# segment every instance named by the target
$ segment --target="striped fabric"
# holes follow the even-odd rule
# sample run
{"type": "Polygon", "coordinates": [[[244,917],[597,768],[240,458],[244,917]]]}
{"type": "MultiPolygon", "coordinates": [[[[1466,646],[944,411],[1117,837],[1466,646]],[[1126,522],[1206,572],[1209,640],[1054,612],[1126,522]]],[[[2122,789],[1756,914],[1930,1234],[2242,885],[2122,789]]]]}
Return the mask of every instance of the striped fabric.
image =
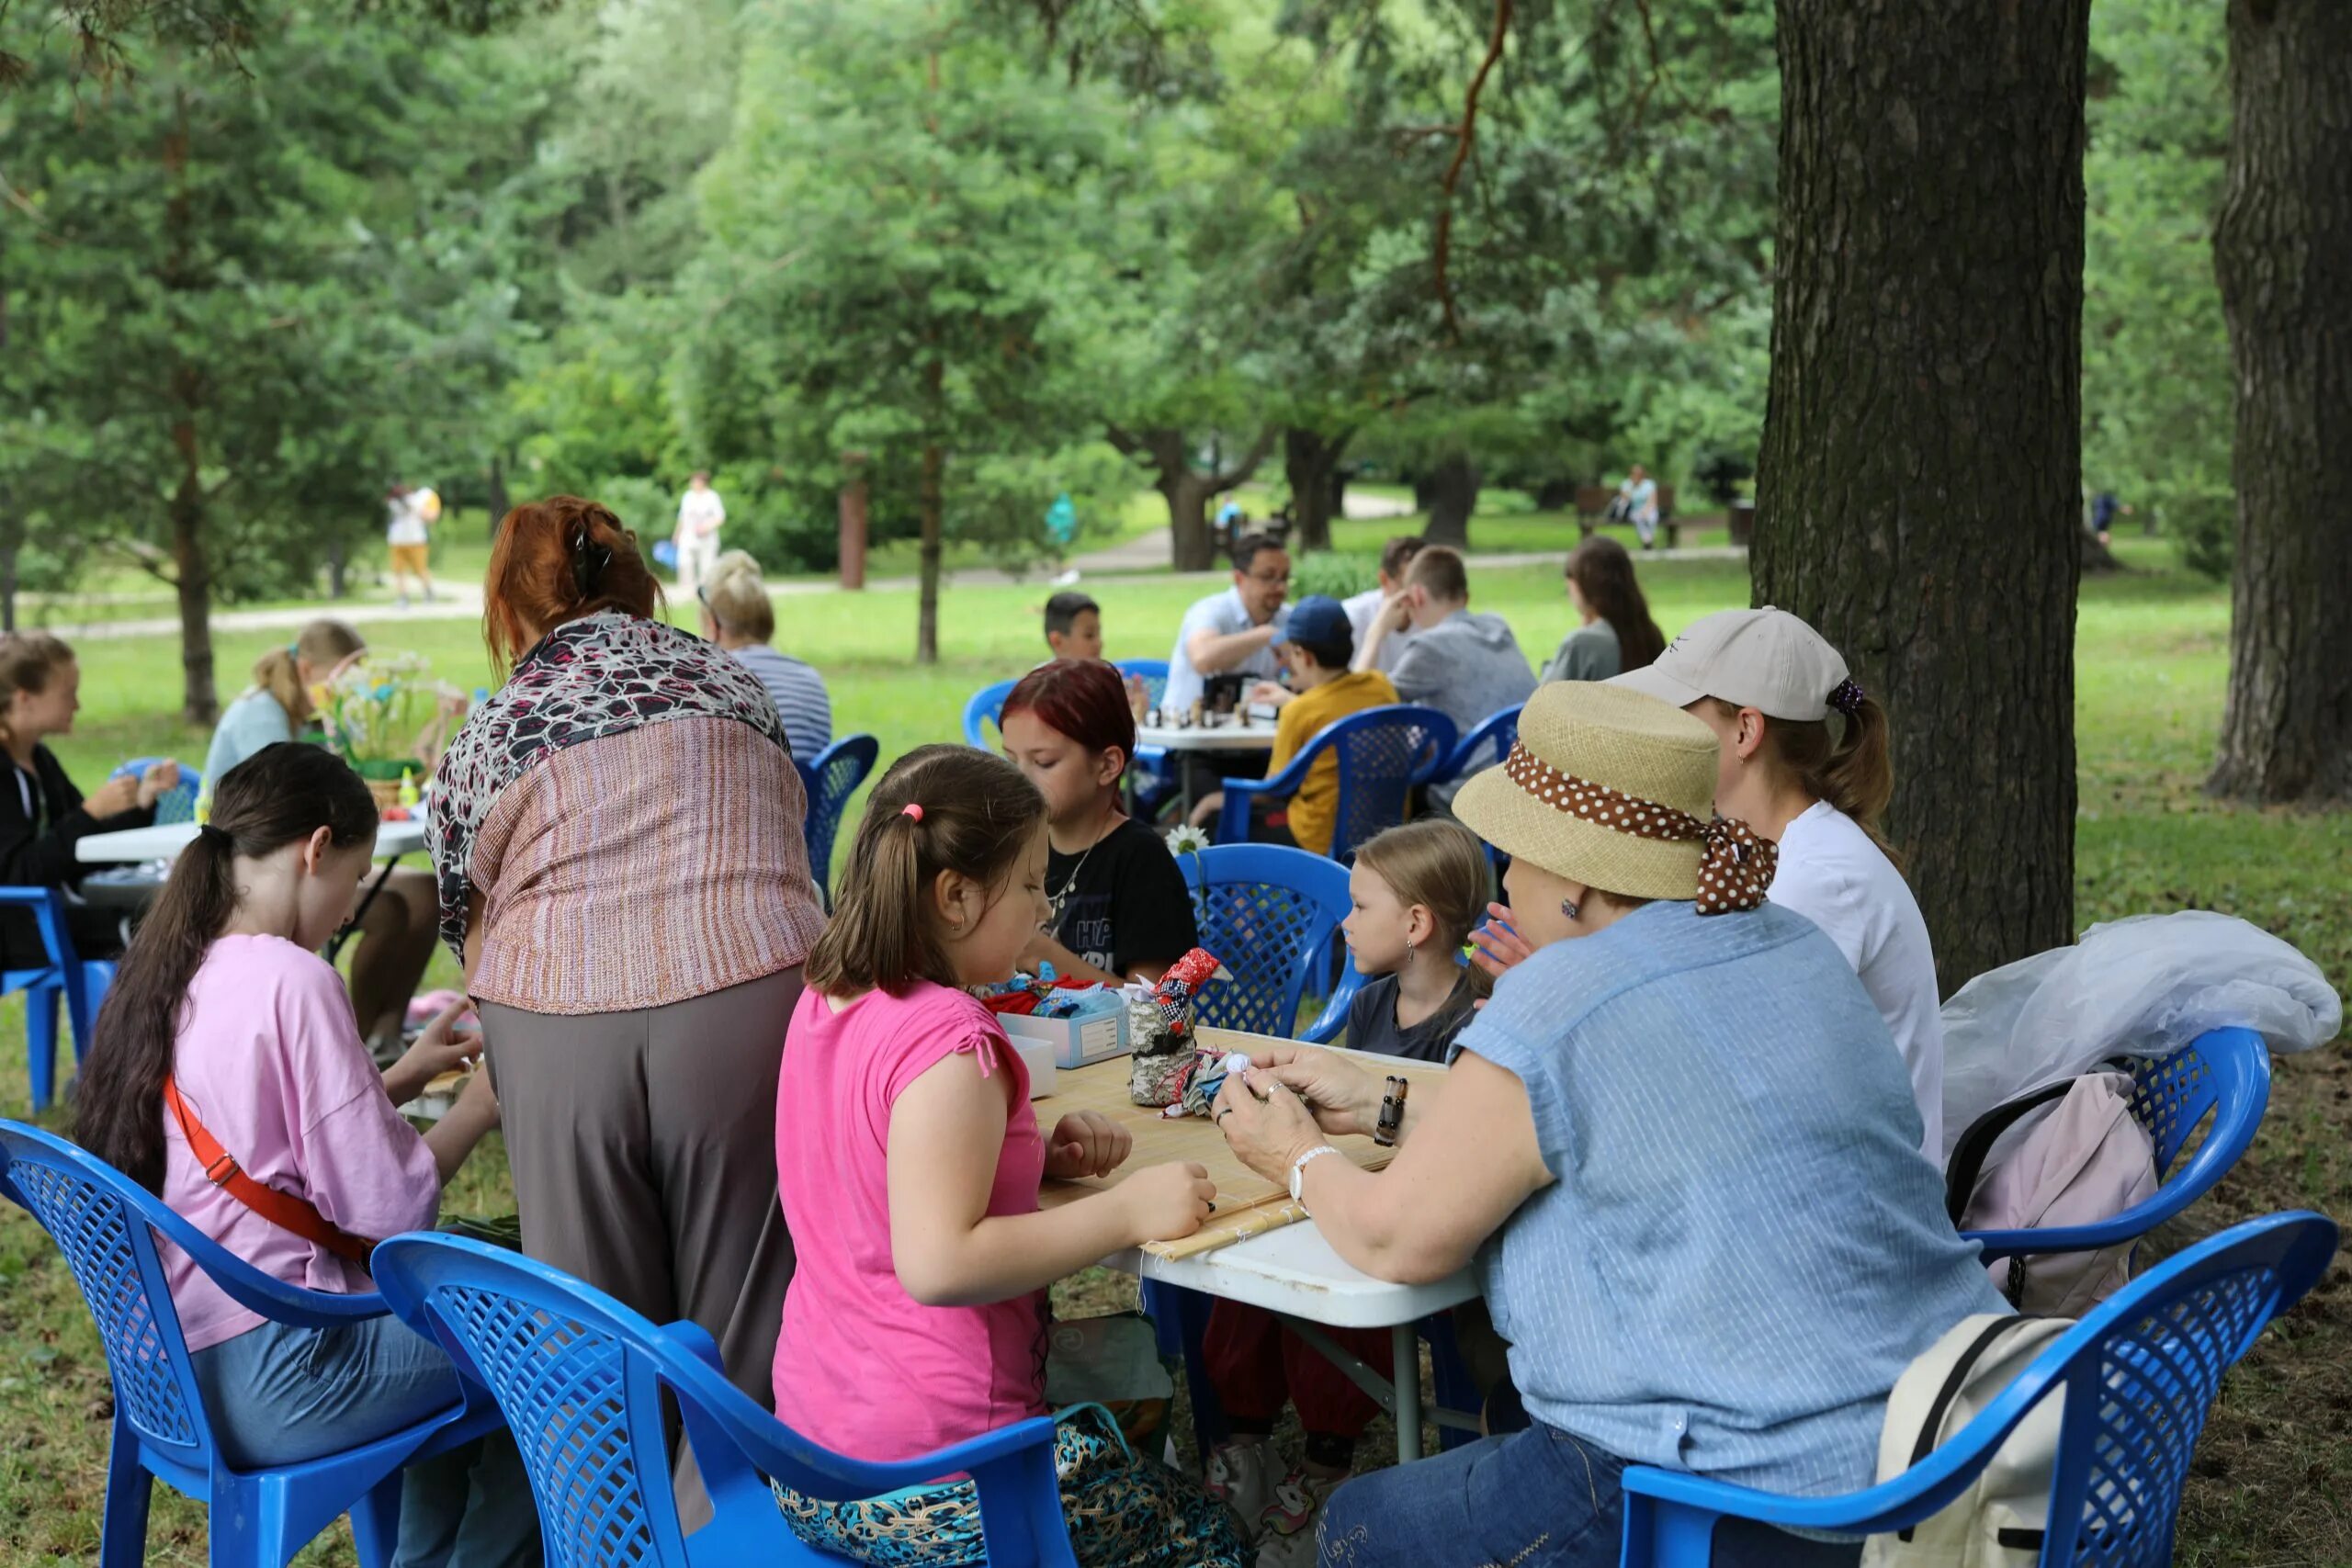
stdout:
{"type": "Polygon", "coordinates": [[[1490,1309],[1530,1415],[1624,1458],[1791,1495],[1825,1495],[1871,1483],[1887,1395],[1908,1362],[1964,1315],[2007,1310],[1945,1216],[1940,1175],[1920,1153],[1921,1118],[1883,1021],[1833,943],[1804,919],[1778,907],[1702,919],[1688,902],[1646,904],[1595,935],[1551,944],[1510,972],[1455,1045],[1507,1068],[1525,1083],[1545,1165],[1556,1179],[1510,1216],[1480,1259],[1490,1309]]]}
{"type": "Polygon", "coordinates": [[[800,964],[825,922],[800,830],[806,807],[798,776],[786,755],[755,728],[731,718],[693,716],[601,738],[557,751],[508,786],[488,816],[474,846],[468,879],[485,897],[481,957],[470,988],[476,998],[546,1015],[607,1013],[667,1006],[800,964]]]}
{"type": "Polygon", "coordinates": [[[763,643],[732,650],[734,657],[754,674],[772,697],[787,735],[793,756],[804,766],[810,766],[832,739],[832,717],[828,691],[820,675],[809,665],[763,643]]]}

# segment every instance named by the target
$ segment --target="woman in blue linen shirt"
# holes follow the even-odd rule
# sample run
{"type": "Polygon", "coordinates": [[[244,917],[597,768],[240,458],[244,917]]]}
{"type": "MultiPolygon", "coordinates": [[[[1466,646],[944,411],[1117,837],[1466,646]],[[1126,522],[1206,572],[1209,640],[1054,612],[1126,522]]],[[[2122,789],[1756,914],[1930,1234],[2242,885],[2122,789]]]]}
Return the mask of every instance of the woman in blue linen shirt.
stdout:
{"type": "MultiPolygon", "coordinates": [[[[1712,731],[1665,704],[1617,687],[1555,682],[1530,699],[1510,760],[1465,785],[1453,807],[1460,819],[1509,855],[1512,917],[1536,953],[1502,978],[1489,1005],[1458,1038],[1446,1085],[1409,1099],[1394,1164],[1379,1175],[1318,1154],[1324,1133],[1371,1132],[1380,1108],[1380,1083],[1325,1051],[1281,1047],[1219,1095],[1217,1120],[1246,1164],[1292,1186],[1340,1256],[1376,1277],[1405,1282],[1438,1280],[1475,1261],[1532,1427],[1346,1484],[1324,1509],[1321,1562],[1458,1568],[1502,1561],[1599,1568],[1619,1561],[1623,1467],[1648,1463],[1788,1494],[1828,1495],[1871,1483],[1887,1395],[1907,1364],[1965,1315],[2007,1310],[1945,1216],[1939,1175],[1920,1153],[1921,1118],[1882,1019],[1834,945],[1809,922],[1763,900],[1774,852],[1739,823],[1710,819],[1716,766],[1712,731]]],[[[1718,1540],[1717,1563],[1852,1562],[1860,1549],[1728,1527],[1718,1540]]]]}

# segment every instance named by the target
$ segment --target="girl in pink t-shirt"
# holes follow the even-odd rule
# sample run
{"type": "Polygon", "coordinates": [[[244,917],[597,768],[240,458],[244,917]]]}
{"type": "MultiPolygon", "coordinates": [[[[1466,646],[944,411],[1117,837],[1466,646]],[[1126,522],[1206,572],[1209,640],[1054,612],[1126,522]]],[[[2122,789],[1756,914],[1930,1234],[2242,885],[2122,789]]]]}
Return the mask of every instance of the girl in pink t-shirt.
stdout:
{"type": "MultiPolygon", "coordinates": [[[[343,925],[372,856],[379,815],[366,784],[337,757],[319,747],[281,741],[228,770],[217,783],[211,818],[180,856],[108,991],[75,1092],[75,1135],[86,1148],[152,1190],[211,1239],[271,1277],[311,1290],[353,1294],[372,1289],[364,1269],[253,1209],[209,1179],[166,1090],[175,1087],[187,1114],[257,1183],[308,1203],[328,1225],[363,1242],[433,1224],[444,1183],[499,1117],[487,1074],[478,1074],[447,1117],[421,1137],[393,1107],[479,1048],[471,1036],[453,1036],[454,1007],[388,1072],[375,1071],[340,976],[315,951],[343,925]]],[[[387,1314],[326,1329],[277,1324],[237,1305],[178,1250],[162,1247],[167,1280],[214,1434],[234,1467],[295,1464],[384,1436],[458,1404],[460,1385],[447,1355],[387,1314]]],[[[397,1564],[444,1562],[458,1568],[537,1562],[537,1517],[512,1438],[501,1434],[407,1471],[397,1564]]]]}
{"type": "MultiPolygon", "coordinates": [[[[1137,1170],[1108,1191],[1041,1212],[1040,1179],[1101,1176],[1125,1160],[1129,1134],[1096,1112],[1071,1113],[1043,1137],[1029,1099],[1026,1069],[993,1018],[964,987],[1006,977],[1045,919],[1046,813],[1040,794],[1012,763],[968,747],[932,745],[903,757],[873,790],[829,928],[807,959],[806,988],[788,1032],[776,1110],[779,1193],[797,1257],[774,1363],[776,1414],[789,1427],[837,1451],[875,1462],[910,1459],[1045,1412],[1046,1287],[1120,1249],[1194,1231],[1210,1212],[1214,1188],[1197,1163],[1137,1170]]],[[[1226,1510],[1148,1459],[1134,1455],[1099,1406],[1062,1412],[1056,1457],[1070,1538],[1085,1568],[1238,1568],[1243,1560],[1226,1510]]],[[[873,1564],[981,1562],[978,1509],[969,1482],[956,1482],[842,1506],[777,1491],[787,1520],[811,1542],[873,1564]]]]}

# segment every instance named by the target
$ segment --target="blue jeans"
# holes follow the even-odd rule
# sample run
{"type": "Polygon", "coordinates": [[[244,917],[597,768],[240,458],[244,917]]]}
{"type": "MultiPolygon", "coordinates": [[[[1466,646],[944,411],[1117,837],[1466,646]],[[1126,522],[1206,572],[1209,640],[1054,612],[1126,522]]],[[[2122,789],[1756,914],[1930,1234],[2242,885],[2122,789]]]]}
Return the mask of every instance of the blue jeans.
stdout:
{"type": "MultiPolygon", "coordinates": [[[[1517,1568],[1617,1568],[1622,1557],[1623,1507],[1620,1479],[1627,1461],[1539,1422],[1526,1430],[1479,1441],[1442,1456],[1362,1475],[1342,1484],[1321,1511],[1317,1562],[1323,1568],[1478,1568],[1503,1562],[1517,1568]]],[[[1812,1542],[1751,1524],[1726,1520],[1716,1529],[1714,1568],[1853,1568],[1861,1545],[1812,1542]]]]}
{"type": "MultiPolygon", "coordinates": [[[[300,1463],[379,1438],[455,1405],[460,1398],[458,1373],[439,1348],[387,1315],[322,1330],[266,1323],[191,1358],[216,1439],[232,1467],[244,1469],[300,1463]]],[[[392,1568],[535,1568],[541,1559],[537,1521],[528,1481],[511,1436],[500,1432],[406,1468],[403,1478],[401,1533],[392,1568]]]]}

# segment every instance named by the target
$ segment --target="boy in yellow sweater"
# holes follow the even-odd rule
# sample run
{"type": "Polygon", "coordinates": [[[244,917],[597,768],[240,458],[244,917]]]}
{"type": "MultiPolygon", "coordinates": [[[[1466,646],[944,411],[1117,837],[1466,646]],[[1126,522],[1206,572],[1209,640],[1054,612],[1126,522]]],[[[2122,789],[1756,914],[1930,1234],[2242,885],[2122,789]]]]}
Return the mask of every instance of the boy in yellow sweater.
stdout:
{"type": "MultiPolygon", "coordinates": [[[[1335,599],[1317,594],[1298,602],[1291,609],[1283,652],[1292,682],[1286,695],[1267,684],[1251,694],[1251,701],[1276,700],[1283,703],[1267,769],[1269,776],[1278,773],[1328,725],[1354,712],[1399,702],[1389,677],[1374,669],[1356,672],[1349,668],[1354,650],[1352,626],[1344,607],[1335,599]]],[[[1328,752],[1315,761],[1287,808],[1288,829],[1299,846],[1317,854],[1329,854],[1335,829],[1339,785],[1337,755],[1328,752]]]]}

